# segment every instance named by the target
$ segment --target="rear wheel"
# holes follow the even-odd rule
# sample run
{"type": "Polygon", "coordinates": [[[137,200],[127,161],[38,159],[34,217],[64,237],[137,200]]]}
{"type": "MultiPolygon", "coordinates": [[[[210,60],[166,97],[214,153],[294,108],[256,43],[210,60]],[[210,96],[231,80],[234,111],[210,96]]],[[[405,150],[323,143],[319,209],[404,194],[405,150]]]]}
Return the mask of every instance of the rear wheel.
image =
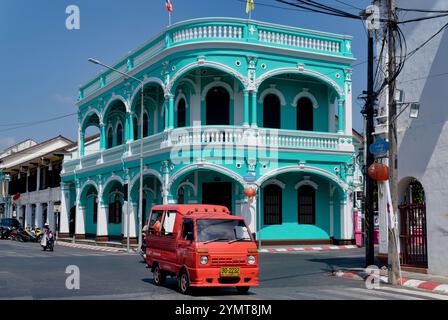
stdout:
{"type": "Polygon", "coordinates": [[[189,278],[188,274],[186,270],[182,270],[179,275],[178,280],[178,284],[179,290],[182,294],[187,295],[191,293],[190,281],[189,278]]]}
{"type": "Polygon", "coordinates": [[[238,292],[239,293],[244,294],[248,292],[250,288],[250,286],[240,286],[236,287],[236,288],[238,292]]]}
{"type": "Polygon", "coordinates": [[[164,273],[160,268],[158,264],[156,264],[153,270],[153,275],[154,283],[158,286],[160,286],[164,284],[166,279],[166,275],[164,273]]]}

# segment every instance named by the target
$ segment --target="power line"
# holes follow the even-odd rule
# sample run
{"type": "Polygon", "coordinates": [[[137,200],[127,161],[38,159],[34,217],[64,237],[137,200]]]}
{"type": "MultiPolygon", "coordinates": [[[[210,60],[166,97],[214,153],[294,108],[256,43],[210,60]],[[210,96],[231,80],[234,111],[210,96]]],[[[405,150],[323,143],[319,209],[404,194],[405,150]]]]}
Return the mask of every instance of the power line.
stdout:
{"type": "Polygon", "coordinates": [[[307,2],[303,1],[297,0],[298,3],[292,3],[288,1],[282,0],[275,0],[278,2],[292,6],[312,12],[341,17],[356,19],[361,19],[361,17],[354,15],[350,13],[339,10],[326,6],[327,7],[331,9],[325,9],[320,5],[311,4],[307,2]]]}
{"type": "MultiPolygon", "coordinates": [[[[65,118],[67,118],[78,114],[76,113],[72,113],[68,114],[52,118],[38,121],[25,122],[21,123],[14,124],[15,126],[11,128],[8,128],[0,130],[0,133],[5,132],[13,131],[14,130],[32,126],[34,126],[42,124],[51,122],[65,118]]],[[[9,126],[7,125],[2,125],[5,126],[9,126]]]]}
{"type": "Polygon", "coordinates": [[[433,19],[447,17],[448,15],[448,13],[443,13],[445,14],[442,14],[434,16],[424,17],[407,20],[397,22],[397,24],[404,24],[413,22],[417,22],[427,20],[431,20],[433,19]]]}
{"type": "Polygon", "coordinates": [[[360,8],[348,3],[344,2],[340,0],[333,0],[339,3],[355,9],[360,10],[365,10],[361,8],[360,8]]]}
{"type": "MultiPolygon", "coordinates": [[[[428,13],[448,13],[448,10],[434,10],[420,9],[402,8],[396,8],[397,11],[413,12],[428,13]]],[[[334,0],[336,1],[338,0],[334,0]]]]}
{"type": "MultiPolygon", "coordinates": [[[[291,11],[302,12],[308,12],[308,10],[305,10],[293,8],[284,7],[271,4],[261,2],[257,1],[256,5],[273,8],[285,10],[291,11]]],[[[235,1],[245,3],[248,1],[246,0],[237,0],[235,1]]]]}

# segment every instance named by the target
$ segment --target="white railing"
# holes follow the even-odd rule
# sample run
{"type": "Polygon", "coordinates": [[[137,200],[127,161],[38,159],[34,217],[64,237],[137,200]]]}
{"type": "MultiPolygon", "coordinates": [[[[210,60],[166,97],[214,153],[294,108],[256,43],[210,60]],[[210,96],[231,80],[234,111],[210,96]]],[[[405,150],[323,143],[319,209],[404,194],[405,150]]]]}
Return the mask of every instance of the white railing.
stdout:
{"type": "Polygon", "coordinates": [[[93,93],[100,88],[100,81],[98,80],[92,84],[84,89],[83,92],[84,97],[86,97],[93,93]]]}
{"type": "MultiPolygon", "coordinates": [[[[257,129],[244,128],[240,126],[208,126],[204,127],[197,127],[179,128],[169,132],[163,132],[143,139],[143,151],[146,157],[150,154],[166,148],[189,146],[197,145],[202,146],[212,145],[243,148],[256,147],[284,149],[293,151],[306,150],[346,152],[354,152],[353,137],[334,133],[310,132],[261,128],[257,129]]],[[[74,160],[64,162],[64,174],[68,174],[76,169],[84,169],[98,165],[100,162],[105,164],[118,161],[125,161],[128,156],[138,156],[140,153],[140,140],[119,146],[74,160]]]]}
{"type": "Polygon", "coordinates": [[[214,38],[224,38],[243,39],[243,27],[238,26],[226,25],[215,25],[213,26],[201,26],[184,29],[177,31],[173,33],[173,43],[197,39],[214,38]]]}
{"type": "Polygon", "coordinates": [[[140,66],[142,64],[158,53],[165,48],[165,39],[163,39],[158,42],[149,48],[138,55],[134,58],[134,67],[140,66]]]}
{"type": "Polygon", "coordinates": [[[307,132],[290,130],[264,129],[265,128],[255,129],[245,129],[242,127],[227,127],[219,126],[213,127],[210,126],[201,128],[183,128],[174,130],[171,134],[171,142],[173,146],[182,145],[213,144],[257,146],[283,148],[288,149],[298,149],[319,150],[348,151],[353,150],[352,137],[342,135],[335,133],[307,132]]]}
{"type": "Polygon", "coordinates": [[[239,144],[243,142],[244,135],[244,131],[242,128],[224,127],[207,127],[203,128],[184,128],[175,130],[171,135],[171,141],[173,145],[177,145],[182,144],[182,145],[205,144],[239,144]]]}
{"type": "Polygon", "coordinates": [[[260,29],[258,35],[258,40],[262,42],[273,44],[285,45],[287,46],[303,48],[329,52],[334,53],[340,52],[340,43],[335,41],[326,40],[307,37],[288,34],[286,33],[276,32],[260,29]]]}

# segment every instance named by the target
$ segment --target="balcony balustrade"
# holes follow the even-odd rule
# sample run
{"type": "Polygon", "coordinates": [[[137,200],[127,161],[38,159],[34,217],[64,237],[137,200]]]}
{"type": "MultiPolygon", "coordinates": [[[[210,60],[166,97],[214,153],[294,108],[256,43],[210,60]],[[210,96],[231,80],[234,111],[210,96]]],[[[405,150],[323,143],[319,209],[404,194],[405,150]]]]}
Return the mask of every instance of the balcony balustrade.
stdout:
{"type": "MultiPolygon", "coordinates": [[[[228,150],[234,148],[249,148],[258,147],[268,149],[276,148],[280,151],[288,152],[309,151],[348,153],[354,153],[353,137],[342,135],[337,133],[311,132],[260,128],[256,129],[239,126],[206,126],[202,127],[196,127],[178,128],[171,131],[163,132],[143,139],[143,151],[146,158],[162,150],[169,152],[173,148],[187,148],[191,146],[198,146],[203,149],[209,146],[222,146],[228,150]]],[[[138,157],[140,153],[140,140],[85,156],[80,159],[72,159],[64,162],[64,173],[72,172],[93,167],[97,165],[123,161],[130,157],[138,157]]]]}
{"type": "MultiPolygon", "coordinates": [[[[267,23],[230,18],[219,18],[209,19],[205,18],[182,22],[174,25],[161,32],[151,40],[113,66],[123,72],[129,72],[145,63],[158,54],[169,48],[190,43],[209,41],[218,42],[237,42],[262,45],[288,49],[342,57],[352,57],[351,46],[351,38],[346,36],[301,29],[267,23]]],[[[123,76],[110,71],[106,71],[80,88],[80,102],[100,89],[114,82],[123,76]]]]}

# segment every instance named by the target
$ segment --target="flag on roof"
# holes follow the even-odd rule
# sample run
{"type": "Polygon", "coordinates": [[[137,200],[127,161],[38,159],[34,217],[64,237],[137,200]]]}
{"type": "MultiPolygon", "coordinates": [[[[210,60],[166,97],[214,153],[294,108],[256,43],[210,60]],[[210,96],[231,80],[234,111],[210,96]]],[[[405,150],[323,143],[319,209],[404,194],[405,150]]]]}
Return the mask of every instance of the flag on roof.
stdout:
{"type": "Polygon", "coordinates": [[[255,6],[254,1],[255,0],[247,0],[246,10],[246,14],[247,13],[254,11],[255,6]]]}
{"type": "Polygon", "coordinates": [[[173,5],[172,0],[166,0],[166,10],[171,13],[171,11],[172,13],[174,9],[173,5]]]}

